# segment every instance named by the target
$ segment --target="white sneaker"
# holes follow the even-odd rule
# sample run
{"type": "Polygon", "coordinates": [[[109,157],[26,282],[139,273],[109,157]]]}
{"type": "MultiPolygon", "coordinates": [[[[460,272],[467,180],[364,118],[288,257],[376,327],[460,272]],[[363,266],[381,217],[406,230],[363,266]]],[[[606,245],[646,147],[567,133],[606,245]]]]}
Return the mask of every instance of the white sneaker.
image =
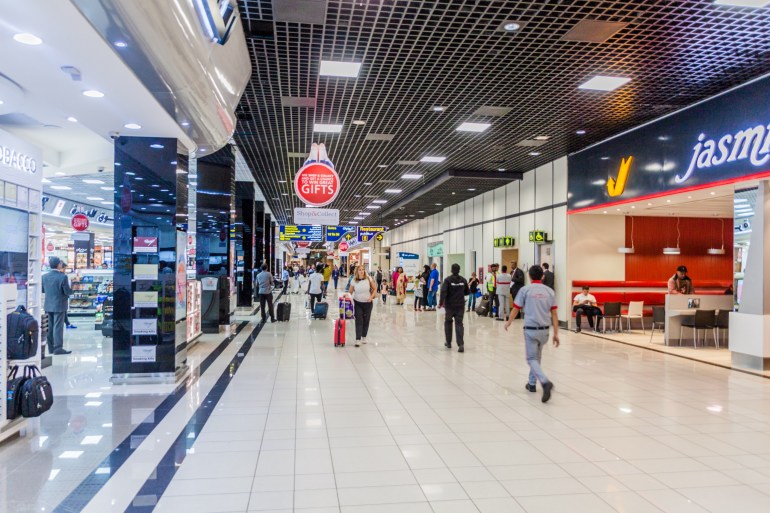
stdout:
{"type": "Polygon", "coordinates": [[[363,345],[364,344],[367,344],[366,338],[364,336],[361,341],[363,345]]]}

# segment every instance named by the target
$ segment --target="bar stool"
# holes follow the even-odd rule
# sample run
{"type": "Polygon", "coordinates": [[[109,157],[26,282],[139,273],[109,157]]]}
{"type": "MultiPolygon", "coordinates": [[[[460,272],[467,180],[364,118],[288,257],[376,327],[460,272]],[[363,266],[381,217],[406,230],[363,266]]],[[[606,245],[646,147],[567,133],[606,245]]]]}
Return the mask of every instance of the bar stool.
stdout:
{"type": "Polygon", "coordinates": [[[653,306],[653,312],[652,327],[651,331],[650,344],[652,341],[653,335],[655,331],[656,325],[660,325],[662,331],[666,330],[665,329],[665,308],[661,306],[653,306]]]}
{"type": "Polygon", "coordinates": [[[717,348],[719,348],[720,330],[729,330],[729,316],[730,310],[719,310],[716,318],[716,322],[714,326],[714,332],[716,335],[715,339],[717,348]]]}
{"type": "MultiPolygon", "coordinates": [[[[680,330],[680,345],[681,347],[682,333],[683,328],[686,327],[693,329],[694,339],[694,347],[697,348],[698,336],[698,330],[712,330],[712,336],[716,321],[716,310],[705,310],[697,309],[694,316],[688,316],[682,320],[680,330]]],[[[707,331],[704,335],[704,346],[707,339],[707,331]]]]}
{"type": "Polygon", "coordinates": [[[606,332],[606,322],[608,318],[613,321],[615,321],[612,325],[619,325],[622,329],[621,320],[621,302],[608,302],[604,304],[604,314],[602,319],[603,325],[603,331],[606,332]]]}

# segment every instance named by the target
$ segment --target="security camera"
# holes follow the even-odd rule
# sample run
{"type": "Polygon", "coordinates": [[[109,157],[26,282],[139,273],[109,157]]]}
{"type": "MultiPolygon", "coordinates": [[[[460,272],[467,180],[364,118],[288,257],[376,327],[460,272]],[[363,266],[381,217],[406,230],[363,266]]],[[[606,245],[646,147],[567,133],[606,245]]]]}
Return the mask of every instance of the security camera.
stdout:
{"type": "Polygon", "coordinates": [[[110,139],[116,140],[120,137],[120,133],[116,131],[109,132],[110,139]]]}

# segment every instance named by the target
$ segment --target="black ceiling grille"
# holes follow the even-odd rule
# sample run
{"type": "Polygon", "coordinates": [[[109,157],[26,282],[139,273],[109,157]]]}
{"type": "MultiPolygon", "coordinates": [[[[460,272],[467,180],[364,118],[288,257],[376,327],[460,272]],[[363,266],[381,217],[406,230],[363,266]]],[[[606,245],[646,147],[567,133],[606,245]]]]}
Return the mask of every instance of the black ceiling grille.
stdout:
{"type": "MultiPolygon", "coordinates": [[[[280,224],[298,203],[290,180],[302,160],[287,155],[307,154],[312,142],[324,142],[343,182],[342,192],[330,207],[344,209],[341,221],[346,222],[374,195],[395,204],[449,169],[525,171],[770,71],[770,10],[716,6],[712,0],[543,1],[469,0],[327,0],[324,24],[275,21],[272,0],[239,0],[241,17],[253,33],[247,39],[253,66],[253,77],[243,97],[235,138],[280,224]],[[563,40],[583,20],[624,24],[603,43],[563,40]],[[320,59],[363,62],[357,79],[318,77],[320,59]],[[612,93],[577,90],[579,84],[598,74],[631,77],[633,82],[612,93]],[[483,133],[457,132],[456,128],[464,121],[491,123],[491,128],[483,133]],[[341,134],[313,134],[313,123],[341,123],[344,127],[341,134]],[[282,98],[316,98],[315,108],[282,107],[282,98]],[[442,164],[410,163],[408,167],[395,164],[399,161],[417,161],[428,155],[448,157],[442,164]],[[536,149],[516,144],[539,136],[551,137],[536,149]],[[508,21],[520,22],[521,30],[511,33],[499,29],[508,21]],[[391,141],[366,141],[368,134],[393,134],[391,141]],[[423,174],[423,180],[401,180],[403,173],[423,174]],[[511,112],[480,110],[484,107],[504,107],[511,112]],[[401,189],[403,193],[384,195],[384,189],[401,189]]],[[[422,202],[450,204],[462,191],[441,187],[422,202]]],[[[424,216],[434,212],[421,209],[406,215],[424,216]]]]}

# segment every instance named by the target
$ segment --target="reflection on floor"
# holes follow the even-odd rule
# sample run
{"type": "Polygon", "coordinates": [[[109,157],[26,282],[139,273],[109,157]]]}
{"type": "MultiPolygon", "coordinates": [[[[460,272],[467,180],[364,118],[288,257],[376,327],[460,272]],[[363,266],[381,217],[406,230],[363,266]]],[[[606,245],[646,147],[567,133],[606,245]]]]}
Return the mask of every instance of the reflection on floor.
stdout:
{"type": "MultiPolygon", "coordinates": [[[[557,387],[548,405],[524,389],[526,374],[520,320],[506,333],[499,322],[467,314],[465,354],[443,348],[442,314],[377,303],[367,345],[352,347],[353,322],[348,324],[348,347],[335,349],[332,344],[332,320],[309,320],[302,296],[294,297],[291,322],[265,325],[249,347],[243,343],[256,326],[252,321],[148,437],[134,441],[138,449],[119,470],[106,468],[108,477],[83,512],[130,511],[183,512],[426,513],[461,512],[596,513],[619,512],[725,513],[770,511],[770,383],[762,378],[593,337],[564,333],[561,348],[544,350],[544,368],[557,387]],[[211,409],[211,416],[190,435],[184,430],[204,409],[211,409]]],[[[42,419],[41,433],[0,446],[0,511],[50,511],[65,488],[75,489],[83,472],[93,471],[98,461],[74,453],[117,444],[135,426],[132,410],[149,408],[161,398],[147,392],[85,398],[85,379],[78,379],[72,394],[56,402],[59,410],[42,419]],[[87,401],[103,402],[100,407],[85,407],[87,401]]]]}
{"type": "Polygon", "coordinates": [[[676,345],[666,346],[661,332],[656,330],[651,339],[649,330],[644,334],[639,330],[635,330],[618,333],[595,333],[590,330],[583,330],[581,334],[652,350],[696,361],[766,377],[770,377],[770,371],[764,371],[734,366],[731,359],[731,352],[724,346],[725,340],[720,341],[720,348],[717,349],[710,333],[707,343],[695,348],[691,344],[682,346],[676,345]]]}

